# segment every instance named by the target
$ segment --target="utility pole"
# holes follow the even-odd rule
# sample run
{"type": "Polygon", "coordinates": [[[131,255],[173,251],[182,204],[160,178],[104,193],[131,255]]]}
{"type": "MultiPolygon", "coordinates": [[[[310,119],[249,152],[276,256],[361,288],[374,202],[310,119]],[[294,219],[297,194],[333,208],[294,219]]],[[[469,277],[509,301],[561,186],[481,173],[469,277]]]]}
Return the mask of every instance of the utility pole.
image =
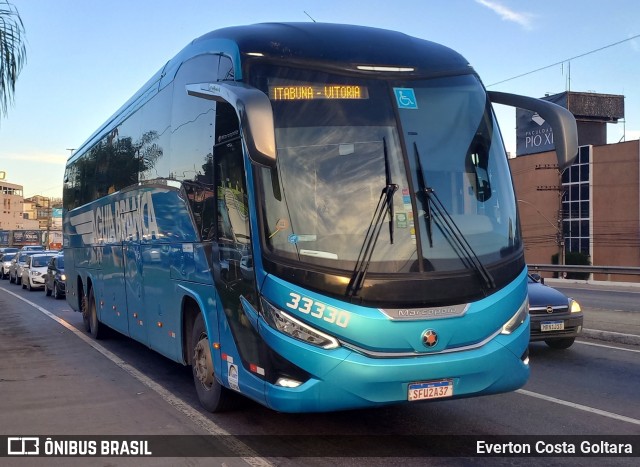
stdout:
{"type": "MultiPolygon", "coordinates": [[[[557,242],[559,250],[559,265],[565,265],[565,258],[566,252],[564,235],[563,230],[563,210],[562,201],[564,194],[564,190],[562,184],[562,171],[560,171],[558,166],[554,164],[539,164],[535,166],[535,170],[556,170],[559,176],[558,185],[554,186],[538,186],[536,191],[554,191],[558,193],[559,201],[559,205],[557,219],[557,225],[555,225],[557,242]]],[[[547,219],[548,222],[552,223],[547,219]]]]}

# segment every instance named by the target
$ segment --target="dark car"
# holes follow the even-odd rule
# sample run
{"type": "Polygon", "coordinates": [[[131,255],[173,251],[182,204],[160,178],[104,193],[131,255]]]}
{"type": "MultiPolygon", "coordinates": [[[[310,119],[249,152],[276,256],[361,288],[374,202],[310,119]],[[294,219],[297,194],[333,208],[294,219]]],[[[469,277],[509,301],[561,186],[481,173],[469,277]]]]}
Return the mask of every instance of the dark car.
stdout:
{"type": "Polygon", "coordinates": [[[568,349],[574,342],[576,337],[580,335],[582,331],[584,317],[578,302],[566,296],[559,291],[544,284],[544,280],[535,276],[528,276],[529,309],[531,324],[530,342],[543,341],[550,347],[556,349],[568,349]]]}
{"type": "Polygon", "coordinates": [[[66,277],[64,271],[64,253],[60,253],[50,259],[45,276],[45,282],[44,287],[46,295],[50,297],[53,293],[53,298],[58,299],[64,297],[66,293],[66,277]]]}

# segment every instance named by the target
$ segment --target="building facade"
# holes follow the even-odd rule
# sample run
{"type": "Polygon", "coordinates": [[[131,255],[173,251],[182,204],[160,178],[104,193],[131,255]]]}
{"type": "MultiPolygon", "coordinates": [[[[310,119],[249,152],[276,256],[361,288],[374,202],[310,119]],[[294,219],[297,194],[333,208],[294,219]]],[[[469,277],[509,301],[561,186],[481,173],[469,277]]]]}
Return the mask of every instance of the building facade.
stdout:
{"type": "Polygon", "coordinates": [[[0,230],[11,230],[24,229],[23,204],[23,186],[0,180],[0,202],[2,209],[0,212],[0,230]]]}
{"type": "MultiPolygon", "coordinates": [[[[553,254],[578,252],[588,255],[592,265],[640,267],[640,142],[636,140],[616,144],[593,146],[581,146],[577,161],[561,174],[557,169],[555,152],[546,152],[517,157],[509,161],[513,176],[519,206],[525,246],[525,256],[528,263],[552,264],[553,254]]],[[[614,281],[640,282],[640,276],[628,275],[615,275],[614,281]]],[[[606,276],[595,274],[593,280],[607,280],[606,276]]]]}

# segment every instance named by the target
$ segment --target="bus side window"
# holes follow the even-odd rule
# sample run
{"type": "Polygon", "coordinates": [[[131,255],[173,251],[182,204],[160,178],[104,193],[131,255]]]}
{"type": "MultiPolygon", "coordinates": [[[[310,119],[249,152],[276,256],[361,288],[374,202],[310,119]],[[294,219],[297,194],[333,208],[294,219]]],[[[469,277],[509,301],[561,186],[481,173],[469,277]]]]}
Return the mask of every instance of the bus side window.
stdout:
{"type": "Polygon", "coordinates": [[[249,241],[248,206],[246,188],[244,178],[244,165],[238,119],[235,111],[230,104],[218,103],[216,114],[215,139],[216,144],[213,149],[213,161],[218,201],[217,205],[218,211],[218,226],[217,237],[219,241],[232,243],[239,247],[249,241]]]}

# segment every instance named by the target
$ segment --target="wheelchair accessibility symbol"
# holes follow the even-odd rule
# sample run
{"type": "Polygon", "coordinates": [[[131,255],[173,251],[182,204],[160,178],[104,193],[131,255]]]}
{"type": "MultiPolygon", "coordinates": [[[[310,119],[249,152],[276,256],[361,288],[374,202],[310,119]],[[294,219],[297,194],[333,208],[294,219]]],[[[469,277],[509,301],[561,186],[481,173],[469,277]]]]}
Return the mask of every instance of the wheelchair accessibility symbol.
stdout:
{"type": "Polygon", "coordinates": [[[413,88],[393,88],[397,103],[399,109],[417,109],[418,107],[417,102],[413,88]]]}

